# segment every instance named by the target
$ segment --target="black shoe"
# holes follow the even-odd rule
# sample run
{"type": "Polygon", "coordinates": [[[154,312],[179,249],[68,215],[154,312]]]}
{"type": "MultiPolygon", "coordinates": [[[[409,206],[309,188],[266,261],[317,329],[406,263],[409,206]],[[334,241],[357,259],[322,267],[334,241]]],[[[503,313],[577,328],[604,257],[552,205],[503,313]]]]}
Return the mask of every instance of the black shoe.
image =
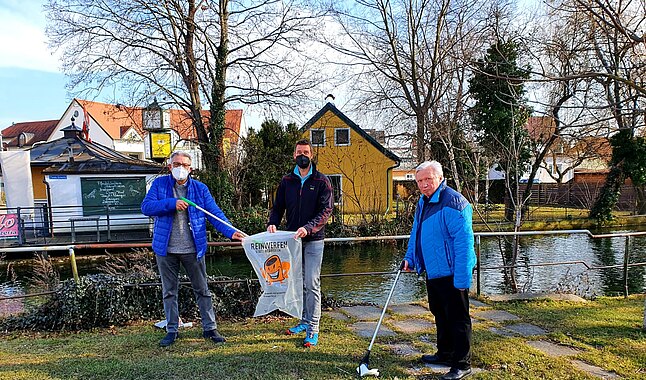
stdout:
{"type": "Polygon", "coordinates": [[[163,347],[167,347],[171,345],[178,339],[179,335],[178,333],[167,333],[165,337],[160,341],[160,346],[163,347]]]}
{"type": "Polygon", "coordinates": [[[431,354],[425,354],[423,355],[422,356],[421,361],[427,364],[441,365],[450,366],[450,361],[448,357],[438,355],[438,354],[429,355],[431,354]]]}
{"type": "Polygon", "coordinates": [[[221,335],[220,334],[217,329],[213,329],[215,330],[204,331],[203,333],[203,337],[210,340],[215,343],[222,343],[226,342],[226,339],[221,335]]]}
{"type": "Polygon", "coordinates": [[[464,369],[452,368],[451,368],[449,372],[444,375],[440,377],[440,380],[457,380],[462,379],[472,374],[472,372],[471,368],[464,369]]]}

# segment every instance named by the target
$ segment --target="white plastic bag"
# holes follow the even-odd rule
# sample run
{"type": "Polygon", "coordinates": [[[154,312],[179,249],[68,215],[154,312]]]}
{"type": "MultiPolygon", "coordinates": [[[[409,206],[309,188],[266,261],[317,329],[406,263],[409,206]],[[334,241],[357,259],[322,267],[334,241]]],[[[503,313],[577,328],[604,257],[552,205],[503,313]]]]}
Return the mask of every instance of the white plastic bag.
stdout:
{"type": "Polygon", "coordinates": [[[277,309],[297,318],[301,319],[303,302],[302,253],[302,244],[300,239],[294,239],[295,232],[283,231],[272,233],[265,232],[246,237],[242,243],[247,257],[252,264],[259,280],[263,291],[255,310],[254,317],[267,314],[277,309]]]}

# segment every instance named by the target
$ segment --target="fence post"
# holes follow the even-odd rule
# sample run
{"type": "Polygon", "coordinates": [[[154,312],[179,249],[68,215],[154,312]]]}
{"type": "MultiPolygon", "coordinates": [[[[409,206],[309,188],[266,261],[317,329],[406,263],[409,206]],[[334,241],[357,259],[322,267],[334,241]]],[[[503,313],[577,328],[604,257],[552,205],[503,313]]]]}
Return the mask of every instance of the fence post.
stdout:
{"type": "Polygon", "coordinates": [[[24,230],[24,227],[23,222],[21,216],[21,207],[16,207],[17,213],[18,233],[18,242],[19,246],[23,245],[25,241],[23,234],[24,230]]]}
{"type": "Polygon", "coordinates": [[[73,247],[69,247],[68,249],[69,253],[72,270],[73,276],[76,283],[77,284],[79,284],[79,279],[75,256],[74,248],[73,247]]]}
{"type": "Polygon", "coordinates": [[[625,244],[624,261],[623,269],[624,281],[624,297],[627,298],[628,296],[628,270],[629,252],[630,240],[631,236],[626,236],[625,244]]]}
{"type": "Polygon", "coordinates": [[[481,262],[480,258],[481,246],[481,239],[480,235],[476,235],[476,251],[477,267],[476,271],[477,285],[477,296],[479,297],[481,293],[481,262]]]}
{"type": "Polygon", "coordinates": [[[110,242],[111,242],[111,236],[110,217],[110,206],[105,206],[106,208],[106,216],[107,234],[107,241],[110,242]]]}

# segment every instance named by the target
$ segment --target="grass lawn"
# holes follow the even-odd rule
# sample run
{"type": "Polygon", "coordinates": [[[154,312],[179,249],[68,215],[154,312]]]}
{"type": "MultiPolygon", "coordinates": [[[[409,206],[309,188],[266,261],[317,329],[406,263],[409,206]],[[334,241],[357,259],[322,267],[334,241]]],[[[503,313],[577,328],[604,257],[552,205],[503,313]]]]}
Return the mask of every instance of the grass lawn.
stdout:
{"type": "MultiPolygon", "coordinates": [[[[353,373],[370,342],[350,332],[347,326],[354,321],[338,321],[324,315],[319,347],[308,349],[301,348],[302,337],[287,336],[281,333],[295,321],[277,317],[252,319],[241,322],[220,321],[220,330],[229,339],[226,344],[217,346],[203,340],[199,327],[182,331],[180,341],[168,348],[157,347],[164,332],[153,328],[151,322],[139,322],[129,326],[74,333],[14,333],[0,336],[0,379],[234,379],[348,379],[356,377],[353,373]]],[[[642,379],[646,377],[646,333],[641,329],[644,312],[644,296],[634,296],[629,298],[603,298],[585,303],[537,300],[494,303],[493,308],[507,310],[549,331],[549,336],[541,338],[580,349],[575,358],[617,373],[624,379],[642,379]]],[[[593,377],[577,370],[567,358],[552,358],[525,344],[528,338],[502,337],[489,331],[495,324],[487,320],[474,324],[473,365],[484,370],[471,378],[480,379],[593,379],[593,377]]],[[[407,343],[422,352],[432,352],[432,345],[419,335],[433,336],[434,330],[424,334],[400,334],[391,338],[378,338],[371,356],[371,367],[380,369],[383,379],[430,379],[435,378],[419,362],[419,356],[399,357],[382,344],[387,342],[407,343]]]]}

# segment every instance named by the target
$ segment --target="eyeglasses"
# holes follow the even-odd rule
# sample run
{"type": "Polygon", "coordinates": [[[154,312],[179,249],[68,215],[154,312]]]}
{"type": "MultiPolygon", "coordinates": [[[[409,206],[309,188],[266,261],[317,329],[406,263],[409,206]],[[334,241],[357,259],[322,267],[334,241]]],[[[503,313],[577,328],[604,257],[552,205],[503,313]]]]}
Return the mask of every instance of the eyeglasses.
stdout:
{"type": "Polygon", "coordinates": [[[192,166],[190,165],[192,164],[188,163],[183,164],[179,162],[174,162],[171,164],[173,168],[183,167],[187,169],[188,169],[192,166]]]}

